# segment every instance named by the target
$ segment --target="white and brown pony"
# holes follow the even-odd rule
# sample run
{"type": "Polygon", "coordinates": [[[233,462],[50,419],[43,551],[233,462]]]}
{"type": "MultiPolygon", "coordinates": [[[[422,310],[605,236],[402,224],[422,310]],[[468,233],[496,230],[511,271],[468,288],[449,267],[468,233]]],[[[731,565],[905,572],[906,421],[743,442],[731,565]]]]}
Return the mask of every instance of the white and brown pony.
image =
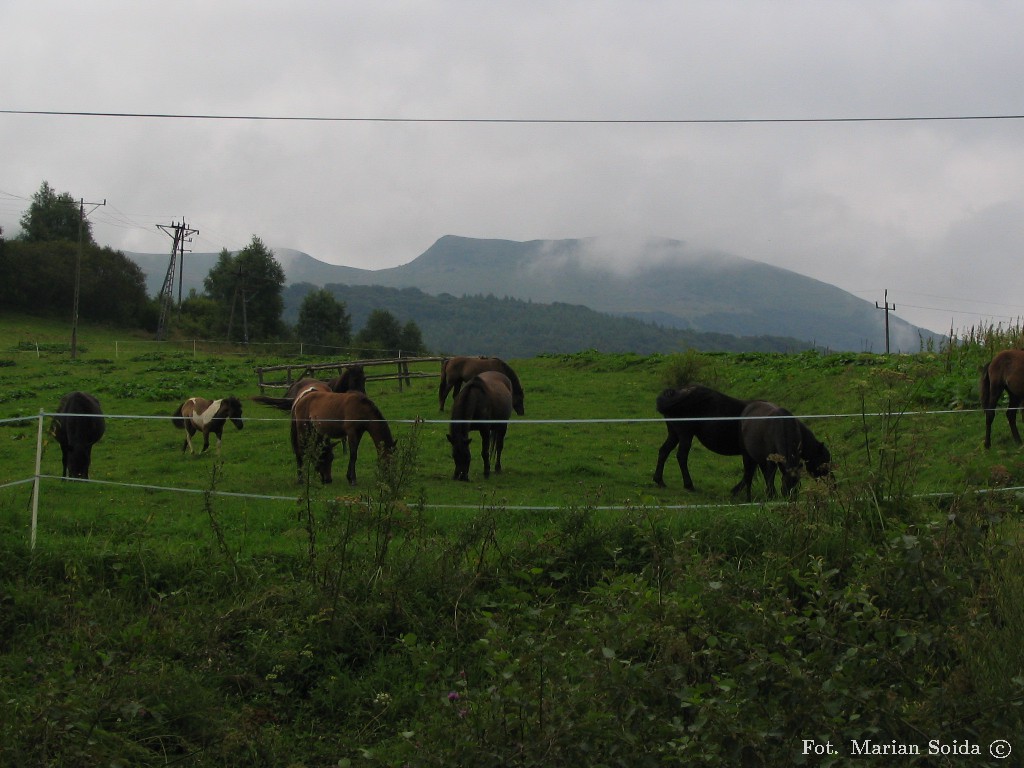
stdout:
{"type": "Polygon", "coordinates": [[[323,483],[332,483],[333,440],[342,441],[349,453],[347,480],[353,486],[356,482],[356,464],[359,444],[363,434],[368,432],[373,440],[380,460],[390,455],[396,446],[388,424],[379,408],[362,392],[335,393],[312,387],[297,394],[291,408],[291,442],[297,465],[299,481],[302,481],[304,461],[308,458],[313,461],[323,483]]]}
{"type": "Polygon", "coordinates": [[[177,408],[171,421],[175,427],[186,430],[186,437],[182,447],[183,453],[187,448],[192,454],[196,452],[192,444],[192,438],[198,431],[203,435],[202,453],[209,449],[209,436],[212,432],[217,438],[216,450],[219,455],[221,449],[222,435],[226,423],[229,419],[240,431],[243,427],[242,414],[242,405],[238,398],[232,396],[223,399],[211,400],[199,397],[190,398],[177,408]]]}

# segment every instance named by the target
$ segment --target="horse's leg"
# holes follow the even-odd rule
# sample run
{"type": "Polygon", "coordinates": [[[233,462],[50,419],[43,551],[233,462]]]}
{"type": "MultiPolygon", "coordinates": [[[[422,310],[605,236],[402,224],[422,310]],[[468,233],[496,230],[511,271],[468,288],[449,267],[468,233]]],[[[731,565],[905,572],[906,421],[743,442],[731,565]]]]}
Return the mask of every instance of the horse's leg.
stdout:
{"type": "Polygon", "coordinates": [[[481,440],[481,452],[483,463],[483,473],[486,480],[490,475],[490,429],[485,427],[480,430],[481,440]]]}
{"type": "Polygon", "coordinates": [[[356,464],[359,441],[361,436],[361,432],[356,432],[348,437],[349,458],[347,474],[347,479],[350,485],[356,485],[356,464]]]}
{"type": "Polygon", "coordinates": [[[743,456],[743,478],[731,489],[731,494],[735,496],[739,491],[745,489],[747,502],[752,501],[752,493],[751,489],[754,475],[757,469],[757,464],[753,458],[744,453],[743,456]]]}
{"type": "Polygon", "coordinates": [[[986,374],[985,383],[981,390],[982,406],[985,412],[986,423],[985,430],[984,448],[989,449],[991,445],[991,430],[996,412],[996,408],[1001,392],[995,384],[989,381],[986,374]]]}
{"type": "Polygon", "coordinates": [[[186,423],[186,436],[182,448],[183,453],[187,448],[193,456],[195,452],[191,439],[196,430],[195,430],[190,421],[186,423]]]}
{"type": "Polygon", "coordinates": [[[668,436],[659,449],[657,464],[653,477],[653,482],[660,487],[665,487],[663,476],[664,466],[670,453],[679,445],[679,439],[677,435],[670,425],[667,425],[668,432],[668,436]]]}
{"type": "Polygon", "coordinates": [[[688,470],[688,454],[692,445],[692,441],[694,436],[692,432],[688,432],[686,435],[680,438],[680,444],[677,453],[677,461],[680,468],[684,483],[684,488],[691,491],[695,490],[694,484],[688,470]]]}
{"type": "Polygon", "coordinates": [[[209,433],[210,431],[208,427],[204,427],[202,431],[203,437],[203,445],[201,453],[205,453],[209,447],[209,433]]]}
{"type": "Polygon", "coordinates": [[[1021,406],[1022,398],[1009,391],[1009,402],[1006,415],[1011,433],[1015,442],[1019,446],[1023,443],[1018,430],[1016,421],[1017,417],[1017,413],[1021,406]]]}
{"type": "Polygon", "coordinates": [[[774,479],[778,465],[769,459],[767,459],[759,465],[765,481],[767,498],[773,500],[776,496],[775,484],[774,479]]]}
{"type": "Polygon", "coordinates": [[[502,426],[498,426],[494,431],[495,459],[495,465],[494,469],[495,473],[502,473],[501,461],[501,457],[503,449],[503,445],[505,434],[505,428],[502,426]]]}

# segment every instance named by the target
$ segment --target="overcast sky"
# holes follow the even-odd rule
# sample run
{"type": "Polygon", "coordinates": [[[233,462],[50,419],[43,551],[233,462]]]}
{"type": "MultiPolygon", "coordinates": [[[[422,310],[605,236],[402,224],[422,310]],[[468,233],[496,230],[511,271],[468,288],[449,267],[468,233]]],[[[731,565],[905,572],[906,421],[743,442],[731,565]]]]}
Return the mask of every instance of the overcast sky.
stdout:
{"type": "Polygon", "coordinates": [[[1020,264],[1024,249],[1024,118],[1024,27],[1024,3],[993,1],[582,0],[315,2],[184,2],[0,0],[0,225],[10,237],[42,181],[87,203],[107,201],[89,213],[97,242],[127,251],[170,252],[171,240],[156,225],[183,221],[199,230],[193,251],[238,250],[257,235],[269,246],[302,250],[323,261],[373,269],[408,263],[444,234],[519,240],[594,237],[670,237],[799,272],[881,304],[884,290],[900,317],[940,332],[1024,317],[1020,264]],[[26,115],[32,111],[173,116],[26,115]]]}

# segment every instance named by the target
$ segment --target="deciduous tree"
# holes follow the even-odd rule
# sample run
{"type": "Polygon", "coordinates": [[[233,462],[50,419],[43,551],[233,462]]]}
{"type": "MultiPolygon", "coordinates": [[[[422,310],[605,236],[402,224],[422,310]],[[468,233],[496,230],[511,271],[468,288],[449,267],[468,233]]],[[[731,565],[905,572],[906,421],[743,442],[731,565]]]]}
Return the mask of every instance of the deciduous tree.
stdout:
{"type": "Polygon", "coordinates": [[[300,340],[311,344],[341,347],[351,345],[351,320],[344,303],[338,301],[329,290],[320,289],[307,294],[300,308],[296,330],[300,340]]]}
{"type": "Polygon", "coordinates": [[[279,338],[284,332],[282,291],[286,275],[272,253],[255,234],[250,244],[236,254],[223,249],[217,263],[210,271],[204,281],[206,295],[217,302],[221,309],[218,331],[229,333],[232,338],[263,339],[279,338]]]}
{"type": "Polygon", "coordinates": [[[79,239],[80,225],[82,241],[86,244],[94,244],[91,222],[82,215],[81,206],[66,192],[59,194],[44,180],[41,187],[33,196],[31,204],[20,220],[21,231],[19,239],[30,242],[41,242],[67,240],[77,242],[79,239]]]}

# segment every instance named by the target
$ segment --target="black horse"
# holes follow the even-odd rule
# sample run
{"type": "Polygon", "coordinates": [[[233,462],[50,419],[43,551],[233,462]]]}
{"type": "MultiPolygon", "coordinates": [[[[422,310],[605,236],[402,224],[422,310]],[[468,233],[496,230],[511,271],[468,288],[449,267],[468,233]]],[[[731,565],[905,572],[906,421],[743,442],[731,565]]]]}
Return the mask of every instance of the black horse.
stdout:
{"type": "Polygon", "coordinates": [[[93,395],[79,391],[74,391],[65,395],[61,400],[50,430],[61,447],[62,455],[62,477],[88,479],[93,445],[100,440],[105,431],[105,425],[100,404],[93,395]]]}
{"type": "Polygon", "coordinates": [[[501,458],[508,420],[513,412],[513,384],[507,376],[496,371],[485,371],[472,378],[454,398],[448,439],[452,447],[452,457],[455,464],[453,479],[468,481],[471,458],[469,431],[474,430],[480,432],[482,445],[483,473],[485,478],[489,478],[493,454],[495,473],[501,473],[501,458]]]}
{"type": "Polygon", "coordinates": [[[664,487],[664,466],[669,455],[678,446],[677,458],[686,490],[694,490],[694,485],[688,469],[687,461],[693,438],[697,438],[706,448],[718,454],[730,456],[739,455],[743,453],[739,416],[750,401],[737,399],[702,385],[693,385],[678,389],[666,389],[656,399],[656,409],[666,420],[668,435],[659,450],[657,466],[653,478],[656,485],[664,487]]]}
{"type": "Polygon", "coordinates": [[[740,431],[742,439],[744,472],[742,480],[732,489],[734,495],[745,488],[747,501],[751,501],[751,488],[754,475],[759,468],[765,481],[768,498],[776,498],[774,479],[777,470],[782,469],[782,495],[789,498],[794,493],[804,466],[812,477],[821,478],[831,475],[831,456],[827,447],[816,438],[807,426],[786,409],[765,401],[753,401],[743,409],[740,431]]]}

